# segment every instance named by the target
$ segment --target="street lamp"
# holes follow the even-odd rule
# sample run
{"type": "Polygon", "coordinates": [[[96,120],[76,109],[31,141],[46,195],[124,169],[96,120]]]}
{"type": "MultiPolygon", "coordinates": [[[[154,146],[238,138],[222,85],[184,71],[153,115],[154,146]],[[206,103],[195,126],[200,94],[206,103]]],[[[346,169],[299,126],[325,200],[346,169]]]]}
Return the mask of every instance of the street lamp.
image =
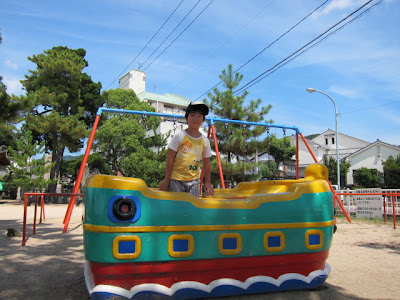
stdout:
{"type": "Polygon", "coordinates": [[[339,158],[338,139],[338,119],[337,121],[338,116],[336,104],[334,100],[327,94],[321,91],[311,88],[307,88],[307,90],[309,93],[318,92],[325,95],[326,96],[333,102],[335,110],[335,124],[336,138],[335,136],[336,142],[336,150],[337,168],[337,180],[338,190],[340,190],[340,165],[339,158]]]}

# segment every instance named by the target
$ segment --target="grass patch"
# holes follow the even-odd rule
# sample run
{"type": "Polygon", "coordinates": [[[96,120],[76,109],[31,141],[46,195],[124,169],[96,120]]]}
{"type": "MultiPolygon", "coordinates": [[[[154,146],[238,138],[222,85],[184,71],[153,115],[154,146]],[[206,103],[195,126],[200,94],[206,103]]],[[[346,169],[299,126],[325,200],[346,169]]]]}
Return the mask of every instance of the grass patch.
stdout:
{"type": "MultiPolygon", "coordinates": [[[[385,225],[384,219],[383,218],[381,219],[377,217],[371,219],[365,218],[357,218],[354,213],[350,217],[352,221],[357,222],[366,223],[364,224],[381,225],[385,225]]],[[[343,222],[348,222],[346,216],[343,214],[339,214],[336,216],[338,221],[343,222]]],[[[391,216],[387,216],[387,223],[385,224],[393,224],[393,217],[391,216]]],[[[400,223],[400,218],[397,217],[396,219],[397,223],[400,223]]]]}

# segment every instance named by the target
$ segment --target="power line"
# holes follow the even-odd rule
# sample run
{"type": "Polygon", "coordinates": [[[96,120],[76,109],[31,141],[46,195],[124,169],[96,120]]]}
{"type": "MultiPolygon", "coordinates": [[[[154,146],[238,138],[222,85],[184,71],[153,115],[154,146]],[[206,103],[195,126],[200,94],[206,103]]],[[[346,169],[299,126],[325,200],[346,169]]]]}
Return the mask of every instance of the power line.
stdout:
{"type": "MultiPolygon", "coordinates": [[[[257,57],[262,53],[273,45],[286,35],[310,16],[321,7],[326,4],[329,0],[327,0],[320,5],[308,14],[298,22],[272,42],[267,46],[246,62],[233,72],[237,72],[257,57]]],[[[211,88],[195,99],[196,100],[204,96],[209,92],[223,82],[219,81],[218,83],[211,88]]]]}
{"type": "MultiPolygon", "coordinates": [[[[216,48],[214,49],[217,49],[222,47],[226,44],[232,40],[242,31],[260,15],[265,11],[265,9],[269,7],[274,0],[270,0],[268,4],[266,5],[260,10],[257,13],[250,21],[239,30],[234,33],[230,38],[226,40],[222,43],[216,48]]],[[[210,59],[213,55],[213,53],[211,53],[211,54],[197,65],[194,70],[193,70],[183,79],[172,88],[174,88],[178,86],[183,82],[196,70],[201,66],[204,66],[204,63],[210,59]]],[[[198,99],[197,97],[196,101],[198,99]]]]}
{"type": "Polygon", "coordinates": [[[145,49],[159,32],[165,25],[172,16],[180,6],[183,2],[183,0],[180,1],[182,2],[180,2],[169,16],[160,27],[147,43],[134,58],[120,74],[108,85],[106,89],[108,89],[116,80],[120,78],[120,77],[129,67],[137,58],[145,49]]]}
{"type": "Polygon", "coordinates": [[[140,66],[139,68],[147,62],[153,55],[165,42],[173,33],[187,17],[194,9],[200,2],[202,0],[198,0],[198,1],[189,11],[184,17],[178,24],[170,33],[159,45],[149,56],[140,66]]]}
{"type": "Polygon", "coordinates": [[[319,44],[324,40],[333,34],[342,29],[346,26],[362,16],[376,6],[380,4],[384,0],[381,0],[377,3],[373,5],[343,25],[327,35],[328,36],[322,37],[335,27],[359,11],[374,0],[370,0],[347,16],[306,44],[281,61],[259,75],[250,81],[240,88],[232,93],[236,94],[254,85],[259,82],[263,79],[276,71],[288,63],[312,48],[319,44]],[[310,45],[320,38],[324,37],[313,45],[310,45]]]}
{"type": "Polygon", "coordinates": [[[340,115],[353,113],[356,112],[362,111],[366,110],[380,107],[390,105],[397,103],[399,103],[400,101],[400,100],[395,100],[397,101],[393,101],[379,105],[367,107],[351,111],[345,112],[341,112],[340,115]]]}
{"type": "Polygon", "coordinates": [[[173,43],[189,28],[197,19],[211,4],[214,0],[211,0],[203,10],[187,25],[184,29],[169,45],[147,66],[142,70],[144,71],[154,63],[154,61],[158,59],[173,43]]]}
{"type": "MultiPolygon", "coordinates": [[[[167,47],[154,59],[142,70],[144,71],[154,63],[171,45],[188,29],[194,22],[210,5],[214,0],[211,0],[196,17],[186,26],[183,30],[167,47]]],[[[200,0],[196,3],[189,12],[184,18],[189,14],[200,1],[200,0]]],[[[137,76],[132,79],[134,80],[140,75],[137,75],[137,76]]],[[[149,56],[153,55],[154,51],[153,53],[149,56]]],[[[183,20],[180,22],[181,23],[183,20]]],[[[174,31],[176,28],[173,30],[174,31]]]]}

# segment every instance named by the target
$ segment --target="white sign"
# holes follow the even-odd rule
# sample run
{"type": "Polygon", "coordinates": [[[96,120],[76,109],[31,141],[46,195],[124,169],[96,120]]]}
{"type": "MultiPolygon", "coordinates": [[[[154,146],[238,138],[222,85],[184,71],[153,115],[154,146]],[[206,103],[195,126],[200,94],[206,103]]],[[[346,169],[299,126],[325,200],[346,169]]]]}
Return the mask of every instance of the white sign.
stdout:
{"type": "MultiPolygon", "coordinates": [[[[356,215],[357,218],[369,218],[371,219],[376,217],[383,219],[383,204],[381,195],[355,195],[356,204],[357,208],[356,215]]],[[[355,193],[381,193],[381,188],[370,188],[368,189],[357,189],[355,193]]]]}

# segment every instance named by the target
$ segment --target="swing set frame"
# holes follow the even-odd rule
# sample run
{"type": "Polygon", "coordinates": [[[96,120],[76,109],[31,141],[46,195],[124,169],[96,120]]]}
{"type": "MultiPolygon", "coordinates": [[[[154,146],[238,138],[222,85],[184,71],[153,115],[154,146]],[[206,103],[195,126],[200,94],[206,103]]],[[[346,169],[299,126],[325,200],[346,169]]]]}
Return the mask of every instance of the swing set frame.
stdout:
{"type": "MultiPolygon", "coordinates": [[[[88,158],[91,150],[95,135],[100,119],[102,113],[107,112],[119,114],[128,114],[141,115],[142,117],[151,116],[173,118],[173,120],[184,119],[185,115],[170,114],[145,111],[141,111],[118,109],[104,107],[100,107],[97,112],[94,124],[88,141],[83,159],[80,168],[67,209],[64,219],[64,226],[63,233],[67,232],[68,227],[72,212],[83,176],[88,158]]],[[[268,128],[279,128],[285,130],[293,130],[296,134],[296,179],[299,179],[299,136],[300,136],[310,153],[315,162],[318,163],[318,161],[303,135],[297,127],[291,126],[278,125],[269,123],[265,123],[226,119],[207,117],[204,120],[209,123],[208,138],[212,135],[215,146],[216,155],[221,183],[221,187],[225,189],[225,184],[223,175],[221,162],[216,135],[215,126],[214,126],[216,122],[222,122],[226,124],[230,123],[243,125],[256,126],[262,126],[268,128]]],[[[331,183],[327,181],[333,194],[334,198],[341,208],[347,219],[351,224],[351,219],[339,198],[331,183]]]]}

